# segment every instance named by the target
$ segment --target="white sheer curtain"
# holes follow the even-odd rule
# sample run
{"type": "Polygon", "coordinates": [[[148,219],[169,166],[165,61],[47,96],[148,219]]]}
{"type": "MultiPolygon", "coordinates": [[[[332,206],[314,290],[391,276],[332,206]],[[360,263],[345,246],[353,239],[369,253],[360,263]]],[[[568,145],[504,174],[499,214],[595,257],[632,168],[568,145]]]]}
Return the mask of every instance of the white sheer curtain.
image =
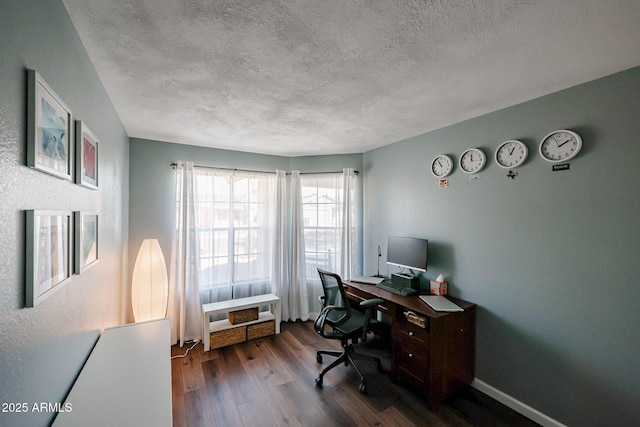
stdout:
{"type": "Polygon", "coordinates": [[[289,293],[289,270],[288,247],[288,237],[287,220],[288,216],[287,207],[287,179],[285,171],[276,170],[276,179],[274,201],[274,218],[272,255],[271,286],[272,293],[280,297],[282,310],[281,317],[283,321],[290,320],[289,293]]]}
{"type": "Polygon", "coordinates": [[[171,257],[169,314],[172,320],[172,340],[186,341],[200,337],[201,304],[273,292],[281,298],[282,320],[307,320],[318,311],[317,295],[322,293],[316,267],[338,272],[346,281],[357,271],[357,176],[352,169],[345,169],[343,173],[302,175],[295,170],[289,176],[283,171],[270,174],[193,167],[192,163],[180,162],[176,170],[176,196],[177,222],[171,257]]]}
{"type": "Polygon", "coordinates": [[[192,162],[178,162],[176,169],[176,185],[175,189],[176,203],[176,225],[172,245],[169,282],[169,298],[168,315],[171,319],[171,343],[179,342],[182,347],[185,341],[201,339],[201,307],[199,289],[199,250],[195,208],[196,204],[195,197],[196,193],[194,175],[192,162]]]}
{"type": "Polygon", "coordinates": [[[316,298],[323,293],[317,271],[318,267],[340,274],[345,281],[358,272],[357,208],[358,204],[358,177],[353,169],[344,169],[342,173],[328,173],[308,174],[302,175],[302,199],[301,203],[304,214],[304,225],[306,261],[306,276],[310,308],[313,317],[320,311],[320,305],[316,298]]]}
{"type": "Polygon", "coordinates": [[[342,280],[349,280],[356,272],[355,268],[357,260],[357,223],[356,221],[357,215],[356,211],[357,207],[357,175],[353,168],[344,168],[342,176],[342,212],[340,228],[341,236],[341,252],[340,273],[342,280]]]}
{"type": "Polygon", "coordinates": [[[291,247],[290,266],[291,270],[290,281],[290,292],[291,320],[300,319],[304,321],[309,320],[309,305],[307,284],[306,277],[306,265],[304,223],[302,205],[302,197],[300,175],[300,171],[292,171],[291,176],[291,193],[290,197],[291,203],[291,230],[290,237],[291,247]]]}
{"type": "Polygon", "coordinates": [[[273,250],[273,264],[271,277],[272,283],[272,292],[280,297],[283,321],[300,319],[304,321],[309,320],[309,305],[307,292],[303,221],[302,214],[300,175],[300,171],[293,171],[288,179],[285,171],[277,170],[276,178],[273,250]]]}

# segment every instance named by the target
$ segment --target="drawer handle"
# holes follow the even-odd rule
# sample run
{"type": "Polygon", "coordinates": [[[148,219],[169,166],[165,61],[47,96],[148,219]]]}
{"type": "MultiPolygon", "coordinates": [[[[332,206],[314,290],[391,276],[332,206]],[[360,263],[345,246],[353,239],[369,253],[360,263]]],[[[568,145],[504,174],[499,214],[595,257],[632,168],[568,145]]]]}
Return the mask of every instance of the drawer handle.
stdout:
{"type": "Polygon", "coordinates": [[[414,354],[410,353],[407,355],[411,358],[414,356],[412,355],[414,354]]]}
{"type": "Polygon", "coordinates": [[[409,336],[413,336],[414,334],[411,330],[409,333],[409,336]]]}

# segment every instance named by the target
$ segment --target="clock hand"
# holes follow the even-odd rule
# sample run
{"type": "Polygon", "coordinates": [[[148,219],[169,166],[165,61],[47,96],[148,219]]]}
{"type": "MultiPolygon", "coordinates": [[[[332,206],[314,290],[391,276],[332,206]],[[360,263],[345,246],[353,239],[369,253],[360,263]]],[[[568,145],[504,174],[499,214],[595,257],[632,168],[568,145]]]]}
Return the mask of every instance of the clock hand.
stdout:
{"type": "Polygon", "coordinates": [[[571,140],[571,138],[568,139],[562,143],[557,146],[560,147],[561,147],[571,140]]]}
{"type": "Polygon", "coordinates": [[[512,155],[515,149],[515,146],[513,146],[513,147],[509,153],[510,157],[512,155]]]}

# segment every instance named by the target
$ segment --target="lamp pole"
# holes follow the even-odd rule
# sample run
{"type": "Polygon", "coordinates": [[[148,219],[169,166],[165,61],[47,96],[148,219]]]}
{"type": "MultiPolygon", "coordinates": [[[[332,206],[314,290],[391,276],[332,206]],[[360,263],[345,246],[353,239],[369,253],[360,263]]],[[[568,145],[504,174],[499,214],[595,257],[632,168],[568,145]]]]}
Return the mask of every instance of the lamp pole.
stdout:
{"type": "Polygon", "coordinates": [[[378,252],[377,269],[377,275],[376,273],[375,277],[382,277],[380,274],[379,267],[380,265],[381,249],[380,245],[378,245],[378,252]]]}

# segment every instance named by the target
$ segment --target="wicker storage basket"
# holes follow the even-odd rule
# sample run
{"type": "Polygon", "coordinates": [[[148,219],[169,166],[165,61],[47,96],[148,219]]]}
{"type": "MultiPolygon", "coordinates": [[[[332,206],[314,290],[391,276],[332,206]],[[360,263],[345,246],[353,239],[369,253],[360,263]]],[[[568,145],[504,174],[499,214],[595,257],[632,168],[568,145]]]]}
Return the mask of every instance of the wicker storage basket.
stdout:
{"type": "Polygon", "coordinates": [[[258,319],[258,307],[244,309],[242,310],[232,311],[228,313],[228,319],[231,324],[234,325],[251,321],[254,321],[258,319]]]}
{"type": "Polygon", "coordinates": [[[234,328],[228,329],[212,333],[210,337],[210,345],[211,349],[215,349],[239,343],[246,341],[246,326],[242,326],[234,328]]]}
{"type": "Polygon", "coordinates": [[[275,323],[274,319],[269,321],[263,322],[247,326],[247,340],[250,340],[267,336],[275,334],[275,323]]]}

